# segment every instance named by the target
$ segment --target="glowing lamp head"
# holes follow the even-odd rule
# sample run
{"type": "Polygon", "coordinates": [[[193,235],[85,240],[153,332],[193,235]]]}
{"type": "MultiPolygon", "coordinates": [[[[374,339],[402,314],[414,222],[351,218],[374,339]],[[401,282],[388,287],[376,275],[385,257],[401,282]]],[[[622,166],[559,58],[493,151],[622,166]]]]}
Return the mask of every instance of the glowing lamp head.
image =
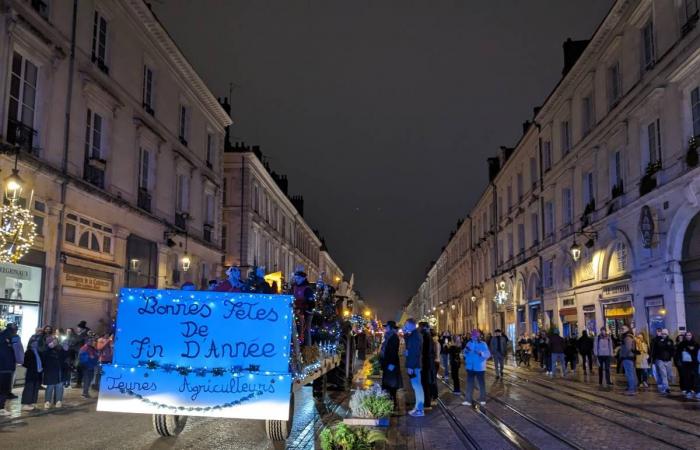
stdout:
{"type": "Polygon", "coordinates": [[[471,297],[471,301],[474,302],[477,300],[477,297],[473,295],[471,297]]]}
{"type": "Polygon", "coordinates": [[[452,304],[451,307],[451,309],[455,310],[456,309],[456,305],[454,304],[452,304]]]}
{"type": "Polygon", "coordinates": [[[581,255],[581,249],[580,244],[579,246],[575,240],[570,249],[571,254],[572,258],[574,261],[578,261],[580,259],[581,255]]]}
{"type": "Polygon", "coordinates": [[[370,317],[371,313],[370,310],[365,310],[364,313],[365,317],[370,317]]]}
{"type": "Polygon", "coordinates": [[[13,169],[12,174],[5,179],[5,189],[8,197],[13,198],[18,198],[22,192],[23,186],[23,181],[19,175],[17,169],[13,169]]]}
{"type": "Polygon", "coordinates": [[[187,253],[185,253],[181,260],[181,262],[182,270],[186,272],[187,271],[190,269],[191,265],[191,260],[187,253]]]}
{"type": "Polygon", "coordinates": [[[343,315],[344,317],[348,317],[350,315],[350,311],[346,309],[344,310],[343,311],[343,315]]]}

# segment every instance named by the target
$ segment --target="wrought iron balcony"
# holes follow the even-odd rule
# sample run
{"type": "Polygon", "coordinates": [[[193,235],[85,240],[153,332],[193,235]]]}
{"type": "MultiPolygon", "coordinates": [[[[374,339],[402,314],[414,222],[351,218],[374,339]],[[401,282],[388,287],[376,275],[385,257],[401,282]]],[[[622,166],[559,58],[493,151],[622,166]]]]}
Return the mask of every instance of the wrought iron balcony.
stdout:
{"type": "Polygon", "coordinates": [[[151,212],[151,195],[146,188],[140,187],[138,191],[137,205],[139,208],[148,212],[151,212]]]}
{"type": "Polygon", "coordinates": [[[85,166],[84,171],[84,180],[104,190],[105,172],[105,166],[103,161],[102,166],[90,163],[91,159],[85,166]]]}
{"type": "Polygon", "coordinates": [[[213,225],[209,224],[204,224],[203,229],[203,239],[207,242],[212,242],[212,235],[213,225]]]}
{"type": "Polygon", "coordinates": [[[38,155],[38,148],[35,149],[34,142],[37,135],[37,131],[19,121],[12,119],[8,119],[7,137],[7,141],[12,144],[18,146],[21,150],[34,155],[38,155]]]}
{"type": "Polygon", "coordinates": [[[187,230],[187,219],[189,218],[189,214],[185,212],[179,212],[181,213],[176,213],[175,218],[175,227],[176,227],[182,230],[187,230]]]}

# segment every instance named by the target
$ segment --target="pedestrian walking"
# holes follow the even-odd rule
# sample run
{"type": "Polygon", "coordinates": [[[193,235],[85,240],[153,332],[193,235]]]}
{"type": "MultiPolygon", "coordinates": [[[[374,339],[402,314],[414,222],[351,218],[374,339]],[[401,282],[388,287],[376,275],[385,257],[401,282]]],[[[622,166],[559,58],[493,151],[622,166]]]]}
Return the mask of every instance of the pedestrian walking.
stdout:
{"type": "Polygon", "coordinates": [[[460,355],[462,351],[462,345],[461,338],[457,335],[455,335],[448,349],[449,363],[453,385],[453,394],[461,394],[459,371],[461,364],[460,355]]]}
{"type": "Polygon", "coordinates": [[[24,357],[23,365],[26,369],[25,376],[25,382],[21,397],[22,411],[30,411],[34,410],[38,401],[38,394],[42,383],[43,371],[42,363],[38,348],[41,335],[33,335],[30,339],[24,357]]]}
{"type": "Polygon", "coordinates": [[[550,343],[549,339],[545,331],[543,329],[540,333],[539,344],[540,367],[544,369],[548,375],[552,375],[552,365],[550,343]]]}
{"type": "Polygon", "coordinates": [[[656,332],[656,336],[651,344],[651,359],[654,366],[658,391],[663,394],[670,394],[670,385],[673,380],[673,362],[675,350],[675,345],[672,339],[669,338],[669,333],[668,329],[657,328],[656,332]]]}
{"type": "Polygon", "coordinates": [[[428,411],[432,409],[431,402],[433,398],[433,390],[432,386],[435,382],[435,364],[434,366],[435,357],[434,346],[429,326],[427,322],[420,322],[418,329],[422,337],[421,371],[421,383],[423,388],[424,400],[424,410],[428,411]]]}
{"type": "MultiPolygon", "coordinates": [[[[86,321],[82,319],[78,324],[76,329],[74,345],[73,347],[76,357],[79,353],[81,348],[85,345],[90,329],[87,325],[86,321]]],[[[75,364],[76,368],[75,372],[76,378],[76,387],[79,388],[82,386],[83,376],[83,370],[77,359],[75,364]]]]}
{"type": "Polygon", "coordinates": [[[612,387],[610,371],[610,365],[612,357],[614,353],[614,345],[604,326],[600,331],[599,335],[595,338],[594,353],[597,358],[599,366],[599,385],[603,387],[603,377],[605,377],[606,385],[608,387],[612,387]]]}
{"type": "Polygon", "coordinates": [[[645,338],[643,334],[639,333],[635,338],[635,344],[637,352],[635,356],[635,366],[637,378],[640,387],[648,388],[648,373],[650,365],[649,360],[648,346],[645,338]]]}
{"type": "Polygon", "coordinates": [[[565,365],[570,366],[571,370],[575,373],[577,365],[578,359],[577,340],[575,336],[571,336],[565,340],[565,365]]]}
{"type": "Polygon", "coordinates": [[[381,345],[379,357],[382,370],[382,378],[381,385],[382,389],[388,392],[394,403],[394,409],[398,411],[396,391],[404,386],[400,368],[399,351],[400,343],[397,331],[397,326],[395,321],[387,321],[384,328],[384,338],[381,345]]]}
{"type": "Polygon", "coordinates": [[[567,370],[565,360],[565,341],[559,334],[559,329],[554,328],[549,336],[549,344],[551,355],[551,362],[550,369],[548,373],[550,376],[554,376],[554,372],[556,369],[556,362],[560,364],[562,371],[562,376],[567,376],[567,370]]]}
{"type": "Polygon", "coordinates": [[[99,391],[103,365],[108,365],[112,363],[113,355],[113,348],[114,342],[112,334],[107,333],[97,339],[96,346],[98,353],[98,357],[99,365],[96,367],[94,389],[99,391]]]}
{"type": "Polygon", "coordinates": [[[415,397],[415,407],[407,413],[414,417],[424,417],[424,392],[421,381],[421,369],[423,346],[423,340],[421,331],[417,329],[416,323],[414,319],[408,319],[404,325],[404,334],[406,361],[406,368],[415,397]]]}
{"type": "Polygon", "coordinates": [[[448,379],[449,369],[449,360],[450,362],[449,350],[451,346],[452,337],[448,331],[445,331],[440,338],[440,355],[443,371],[443,379],[446,380],[448,379]]]}
{"type": "Polygon", "coordinates": [[[635,361],[638,351],[636,347],[635,337],[631,330],[626,325],[622,325],[622,331],[619,353],[619,357],[622,364],[627,382],[627,388],[624,392],[625,395],[636,395],[637,391],[637,382],[635,366],[635,361]]]}
{"type": "Polygon", "coordinates": [[[486,402],[485,371],[487,361],[490,357],[489,347],[481,338],[479,331],[475,329],[471,334],[471,340],[465,345],[464,354],[465,366],[467,373],[467,385],[466,400],[461,405],[470,406],[473,402],[473,392],[475,378],[478,382],[479,386],[479,403],[484,406],[486,402]]]}
{"type": "Polygon", "coordinates": [[[95,369],[99,362],[98,350],[95,347],[95,339],[92,337],[88,337],[84,346],[80,349],[79,356],[79,364],[82,369],[82,398],[91,398],[89,391],[95,372],[95,369]]]}
{"type": "Polygon", "coordinates": [[[490,341],[489,346],[490,353],[493,358],[496,376],[496,380],[503,377],[504,362],[507,355],[508,343],[509,340],[507,336],[503,335],[501,329],[496,329],[490,341]]]}
{"type": "Polygon", "coordinates": [[[588,335],[587,330],[583,330],[581,337],[577,341],[576,345],[578,351],[581,356],[582,364],[584,375],[587,375],[589,370],[592,375],[593,373],[593,340],[588,335]]]}
{"type": "MultiPolygon", "coordinates": [[[[539,354],[540,346],[540,338],[539,334],[535,333],[533,333],[531,339],[532,354],[534,359],[536,362],[540,362],[539,354]]],[[[542,366],[540,363],[540,367],[542,368],[542,366]]]]}
{"type": "Polygon", "coordinates": [[[433,355],[434,359],[433,363],[434,371],[434,376],[432,377],[430,387],[431,391],[431,399],[437,401],[438,397],[438,388],[437,384],[438,380],[438,376],[440,368],[440,345],[437,333],[434,329],[429,328],[429,332],[431,337],[431,341],[433,346],[433,355]]]}
{"type": "Polygon", "coordinates": [[[53,406],[60,408],[62,404],[64,389],[64,381],[65,367],[68,347],[65,343],[61,344],[56,336],[50,336],[45,339],[47,349],[40,354],[43,370],[43,382],[46,386],[44,407],[48,409],[53,406]]]}
{"type": "Polygon", "coordinates": [[[692,332],[687,331],[683,339],[676,348],[676,354],[678,355],[680,371],[680,387],[683,394],[688,398],[692,398],[695,394],[696,384],[696,380],[698,376],[698,357],[699,347],[693,336],[692,332]]]}

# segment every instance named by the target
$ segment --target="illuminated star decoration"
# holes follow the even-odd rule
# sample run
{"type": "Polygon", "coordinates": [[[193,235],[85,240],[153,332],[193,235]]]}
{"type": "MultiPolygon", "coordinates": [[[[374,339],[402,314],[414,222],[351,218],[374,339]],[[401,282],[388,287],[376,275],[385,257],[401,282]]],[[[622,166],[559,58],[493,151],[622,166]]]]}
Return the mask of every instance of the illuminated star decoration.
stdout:
{"type": "Polygon", "coordinates": [[[29,209],[23,207],[16,198],[6,198],[6,202],[0,209],[0,262],[5,263],[16,263],[30,250],[34,242],[36,235],[36,226],[33,215],[29,209]]]}

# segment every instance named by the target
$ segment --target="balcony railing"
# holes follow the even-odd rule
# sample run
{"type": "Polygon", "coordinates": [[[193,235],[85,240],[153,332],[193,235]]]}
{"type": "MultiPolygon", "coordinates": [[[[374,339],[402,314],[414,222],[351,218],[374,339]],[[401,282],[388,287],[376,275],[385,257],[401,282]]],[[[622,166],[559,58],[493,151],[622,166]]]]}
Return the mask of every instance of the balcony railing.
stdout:
{"type": "Polygon", "coordinates": [[[146,188],[140,187],[138,193],[137,205],[139,208],[148,212],[151,212],[151,195],[146,188]]]}
{"type": "Polygon", "coordinates": [[[187,228],[187,222],[188,214],[183,212],[179,213],[176,213],[175,218],[175,226],[178,228],[182,230],[186,230],[187,228]]]}
{"type": "Polygon", "coordinates": [[[85,166],[84,173],[84,179],[89,183],[102,189],[104,189],[105,175],[105,171],[104,166],[99,167],[88,162],[85,166]]]}
{"type": "Polygon", "coordinates": [[[8,119],[7,138],[8,142],[17,146],[22,150],[30,154],[38,155],[38,148],[35,148],[34,144],[35,138],[37,135],[37,131],[22,123],[13,119],[8,119]]]}
{"type": "Polygon", "coordinates": [[[49,9],[48,6],[48,2],[43,0],[31,0],[31,5],[33,9],[37,11],[40,16],[48,20],[49,9]]]}
{"type": "Polygon", "coordinates": [[[207,242],[212,242],[212,234],[213,226],[210,224],[204,224],[203,229],[203,239],[207,242]]]}
{"type": "Polygon", "coordinates": [[[96,55],[92,55],[92,62],[96,64],[99,69],[106,74],[109,74],[109,68],[105,63],[104,59],[99,57],[96,55]]]}

